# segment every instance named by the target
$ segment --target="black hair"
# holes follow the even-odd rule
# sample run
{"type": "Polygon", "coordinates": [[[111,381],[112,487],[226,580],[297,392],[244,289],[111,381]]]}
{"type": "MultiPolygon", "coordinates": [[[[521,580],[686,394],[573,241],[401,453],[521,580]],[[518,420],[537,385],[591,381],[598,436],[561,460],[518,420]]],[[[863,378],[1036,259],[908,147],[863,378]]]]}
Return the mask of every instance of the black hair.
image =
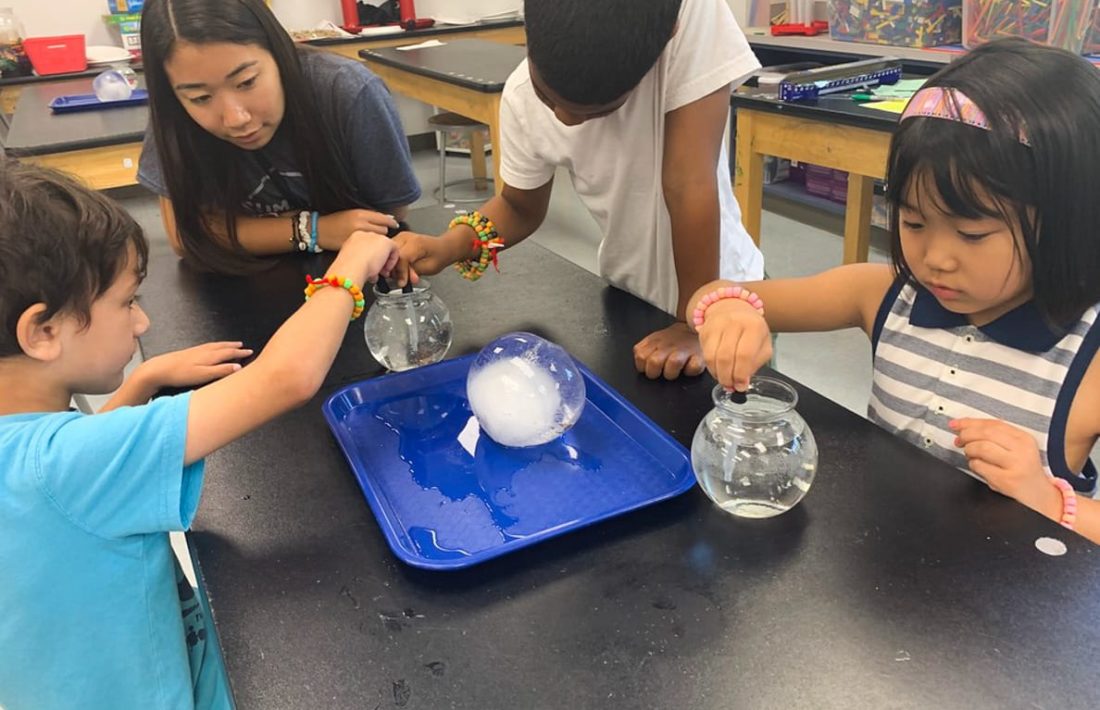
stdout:
{"type": "Polygon", "coordinates": [[[567,101],[583,105],[599,105],[611,103],[634,89],[656,62],[674,33],[682,0],[525,0],[524,9],[528,56],[546,85],[567,101]]]}
{"type": "Polygon", "coordinates": [[[40,318],[44,321],[61,312],[73,313],[86,327],[93,302],[111,287],[127,263],[132,249],[136,256],[139,279],[144,277],[148,256],[148,246],[141,228],[125,210],[105,196],[84,186],[73,178],[57,171],[0,158],[0,358],[22,353],[16,337],[17,321],[29,307],[42,302],[47,308],[40,318]]]}
{"type": "Polygon", "coordinates": [[[289,135],[295,161],[309,188],[311,206],[324,214],[360,206],[347,164],[340,158],[335,117],[320,115],[310,100],[313,95],[301,68],[300,53],[314,50],[297,47],[263,0],[146,0],[142,15],[142,44],[144,71],[150,98],[151,125],[181,244],[187,256],[206,269],[228,273],[250,272],[268,263],[249,255],[238,242],[235,224],[246,189],[238,167],[244,151],[206,131],[191,119],[173,91],[164,66],[180,40],[193,44],[226,43],[255,45],[271,53],[277,65],[285,97],[285,112],[278,131],[289,135]],[[212,235],[211,224],[224,226],[230,243],[212,235]]]}
{"type": "Polygon", "coordinates": [[[1087,60],[1063,50],[1042,46],[1017,37],[984,44],[931,77],[924,87],[952,88],[965,95],[985,113],[991,130],[982,130],[962,123],[929,117],[904,119],[893,138],[889,157],[887,199],[893,208],[891,222],[891,253],[897,273],[913,279],[901,251],[898,212],[910,188],[927,179],[940,195],[940,210],[965,218],[993,217],[1020,224],[1020,240],[1030,260],[1035,304],[1050,325],[1060,328],[1078,319],[1087,308],[1100,301],[1100,251],[1095,240],[1100,221],[1100,202],[1092,193],[1100,184],[1100,73],[1087,60]]]}

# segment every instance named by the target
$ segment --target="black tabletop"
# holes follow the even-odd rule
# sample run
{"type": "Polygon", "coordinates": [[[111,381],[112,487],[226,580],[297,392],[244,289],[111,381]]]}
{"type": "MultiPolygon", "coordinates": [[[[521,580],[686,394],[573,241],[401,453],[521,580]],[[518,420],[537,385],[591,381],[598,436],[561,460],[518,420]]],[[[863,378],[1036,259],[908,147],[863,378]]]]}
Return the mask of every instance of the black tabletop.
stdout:
{"type": "Polygon", "coordinates": [[[363,58],[431,78],[489,93],[502,91],[507,78],[526,56],[526,48],[483,40],[467,39],[450,41],[442,46],[405,50],[390,48],[360,50],[359,55],[363,58]]]}
{"type": "Polygon", "coordinates": [[[396,28],[393,33],[349,37],[329,38],[321,38],[305,42],[317,46],[323,46],[360,43],[364,42],[388,40],[396,38],[425,39],[437,36],[466,33],[523,26],[524,22],[518,19],[490,21],[459,25],[434,25],[428,28],[407,31],[396,28]]]}
{"type": "MultiPolygon", "coordinates": [[[[32,74],[20,76],[0,76],[0,89],[11,86],[34,83],[53,82],[86,77],[93,77],[105,70],[103,66],[90,66],[81,72],[70,72],[61,74],[45,75],[32,74]]],[[[142,72],[143,66],[140,60],[132,60],[129,65],[136,72],[142,72]]]]}
{"type": "MultiPolygon", "coordinates": [[[[713,507],[697,489],[675,499],[460,572],[426,573],[394,559],[321,415],[320,404],[342,382],[378,374],[355,323],[325,389],[309,404],[210,457],[202,503],[190,540],[206,582],[236,701],[241,708],[608,708],[1097,707],[1095,650],[1100,648],[1099,549],[801,386],[799,408],[819,441],[820,467],[813,489],[798,507],[777,519],[738,521],[713,507]],[[1034,547],[1042,535],[1065,541],[1067,555],[1048,557],[1034,547]]],[[[633,372],[631,345],[671,318],[535,245],[525,244],[502,254],[502,272],[470,285],[451,272],[433,279],[433,288],[449,304],[456,328],[452,356],[475,351],[497,334],[531,329],[560,343],[685,445],[709,405],[709,380],[651,382],[633,372]]],[[[263,275],[238,280],[199,274],[182,265],[161,245],[154,254],[142,301],[154,324],[142,340],[146,356],[209,339],[237,336],[259,347],[299,300],[300,273],[324,266],[290,259],[263,275]]],[[[412,213],[412,227],[432,232],[446,216],[412,213]]]]}
{"type": "Polygon", "coordinates": [[[852,99],[850,93],[835,94],[808,101],[784,102],[776,98],[774,92],[768,93],[753,87],[742,87],[731,94],[731,107],[735,110],[742,108],[772,113],[777,113],[888,132],[896,131],[899,118],[899,114],[868,108],[852,99]]]}
{"type": "Polygon", "coordinates": [[[82,71],[51,75],[43,75],[31,74],[19,76],[0,76],[0,88],[18,85],[55,81],[85,77],[93,77],[100,72],[103,71],[102,67],[91,67],[82,71]]]}
{"type": "MultiPolygon", "coordinates": [[[[771,66],[802,61],[817,61],[827,64],[833,64],[883,56],[882,47],[856,42],[835,42],[828,47],[799,45],[799,37],[792,37],[782,44],[766,41],[757,35],[749,34],[746,39],[763,66],[771,66]]],[[[948,62],[961,55],[963,50],[960,46],[957,52],[952,48],[929,48],[921,59],[907,54],[899,58],[905,72],[923,75],[929,75],[943,68],[948,62]]],[[[889,54],[901,53],[893,48],[889,48],[889,54]]]]}
{"type": "MultiPolygon", "coordinates": [[[[145,105],[61,114],[54,114],[49,107],[50,101],[59,96],[93,93],[91,78],[78,79],[30,84],[22,89],[4,144],[5,151],[14,156],[39,155],[142,141],[148,117],[148,109],[145,105]]],[[[139,77],[139,85],[144,81],[139,77]]]]}

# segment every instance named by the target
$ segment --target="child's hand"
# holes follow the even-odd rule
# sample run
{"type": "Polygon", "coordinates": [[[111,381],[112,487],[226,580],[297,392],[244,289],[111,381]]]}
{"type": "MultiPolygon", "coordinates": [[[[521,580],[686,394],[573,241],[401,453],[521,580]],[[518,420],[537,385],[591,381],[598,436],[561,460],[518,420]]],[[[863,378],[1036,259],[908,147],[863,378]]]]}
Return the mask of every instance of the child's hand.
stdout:
{"type": "Polygon", "coordinates": [[[1033,437],[1024,431],[1001,420],[965,418],[951,421],[948,426],[957,433],[955,445],[963,450],[971,470],[983,478],[992,489],[1012,498],[1057,521],[1062,511],[1062,496],[1042,466],[1038,446],[1033,437]]]}
{"type": "Polygon", "coordinates": [[[249,357],[253,351],[243,347],[242,342],[213,342],[164,354],[145,361],[135,371],[133,377],[141,379],[143,385],[149,389],[150,396],[160,389],[167,387],[196,387],[224,377],[241,369],[241,365],[237,361],[249,357]]]}
{"type": "MultiPolygon", "coordinates": [[[[417,273],[425,275],[432,275],[438,273],[462,257],[455,257],[446,239],[407,231],[394,236],[393,240],[400,247],[402,258],[406,260],[417,273]]],[[[464,243],[469,246],[469,239],[464,243]]]]}
{"type": "Polygon", "coordinates": [[[670,380],[677,379],[682,373],[686,376],[699,376],[705,368],[699,339],[690,330],[685,323],[676,323],[671,326],[648,335],[633,347],[633,351],[636,369],[650,379],[664,378],[670,380]]]}
{"type": "Polygon", "coordinates": [[[329,250],[339,250],[352,233],[359,231],[374,233],[385,236],[390,228],[395,228],[399,226],[397,221],[393,216],[363,209],[352,209],[333,213],[320,217],[317,224],[318,234],[318,244],[323,248],[329,250]]]}
{"type": "Polygon", "coordinates": [[[706,311],[703,325],[699,327],[699,337],[707,369],[722,386],[742,392],[748,388],[750,379],[757,370],[771,360],[772,354],[771,334],[766,321],[754,307],[740,299],[723,299],[709,306],[706,311]]]}
{"type": "Polygon", "coordinates": [[[99,411],[103,413],[125,406],[136,406],[145,404],[159,391],[166,388],[194,388],[225,377],[241,369],[241,365],[233,360],[241,360],[251,355],[253,351],[242,347],[242,342],[213,342],[155,357],[140,364],[131,375],[99,411]]]}
{"type": "Polygon", "coordinates": [[[396,285],[403,285],[405,279],[409,278],[407,262],[401,262],[399,249],[395,242],[381,234],[359,231],[350,235],[341,248],[336,258],[327,273],[331,275],[338,275],[350,278],[362,287],[366,284],[376,282],[379,275],[387,277],[396,276],[399,281],[396,285]]]}

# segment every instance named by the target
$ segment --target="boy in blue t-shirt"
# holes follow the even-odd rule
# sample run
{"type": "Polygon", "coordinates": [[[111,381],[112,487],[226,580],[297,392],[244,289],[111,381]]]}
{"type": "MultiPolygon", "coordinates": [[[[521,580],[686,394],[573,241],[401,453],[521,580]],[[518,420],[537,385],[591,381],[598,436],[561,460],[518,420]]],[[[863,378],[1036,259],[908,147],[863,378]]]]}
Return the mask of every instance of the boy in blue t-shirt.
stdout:
{"type": "MultiPolygon", "coordinates": [[[[145,272],[148,248],[139,226],[112,201],[53,171],[0,160],[0,571],[0,706],[6,710],[54,708],[206,708],[231,706],[220,661],[196,594],[180,572],[166,533],[188,528],[197,509],[203,480],[203,457],[314,396],[341,343],[357,300],[338,287],[321,288],[282,326],[254,362],[243,369],[232,361],[250,354],[237,343],[213,343],[151,359],[123,383],[123,371],[150,322],[134,298],[145,272]],[[100,414],[85,415],[69,410],[72,395],[105,393],[119,390],[100,414]],[[194,386],[213,381],[195,392],[147,402],[163,386],[194,386]]],[[[361,285],[383,273],[403,284],[406,271],[393,244],[383,236],[359,232],[349,237],[325,276],[361,285]]]]}

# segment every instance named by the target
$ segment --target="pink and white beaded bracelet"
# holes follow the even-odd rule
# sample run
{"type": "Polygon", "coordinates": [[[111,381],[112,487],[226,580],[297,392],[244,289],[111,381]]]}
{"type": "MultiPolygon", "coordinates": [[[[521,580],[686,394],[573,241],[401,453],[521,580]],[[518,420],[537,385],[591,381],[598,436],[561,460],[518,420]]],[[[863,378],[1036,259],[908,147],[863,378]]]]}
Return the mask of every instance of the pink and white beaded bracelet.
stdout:
{"type": "Polygon", "coordinates": [[[754,292],[740,286],[722,287],[703,295],[693,313],[693,323],[696,329],[704,324],[706,310],[712,305],[723,299],[742,299],[757,310],[762,317],[764,313],[764,305],[762,299],[754,292]]]}
{"type": "Polygon", "coordinates": [[[1058,477],[1053,477],[1053,484],[1058,488],[1062,495],[1063,501],[1063,509],[1060,524],[1068,529],[1073,530],[1075,525],[1077,513],[1077,500],[1076,493],[1070,483],[1063,479],[1058,477]]]}

